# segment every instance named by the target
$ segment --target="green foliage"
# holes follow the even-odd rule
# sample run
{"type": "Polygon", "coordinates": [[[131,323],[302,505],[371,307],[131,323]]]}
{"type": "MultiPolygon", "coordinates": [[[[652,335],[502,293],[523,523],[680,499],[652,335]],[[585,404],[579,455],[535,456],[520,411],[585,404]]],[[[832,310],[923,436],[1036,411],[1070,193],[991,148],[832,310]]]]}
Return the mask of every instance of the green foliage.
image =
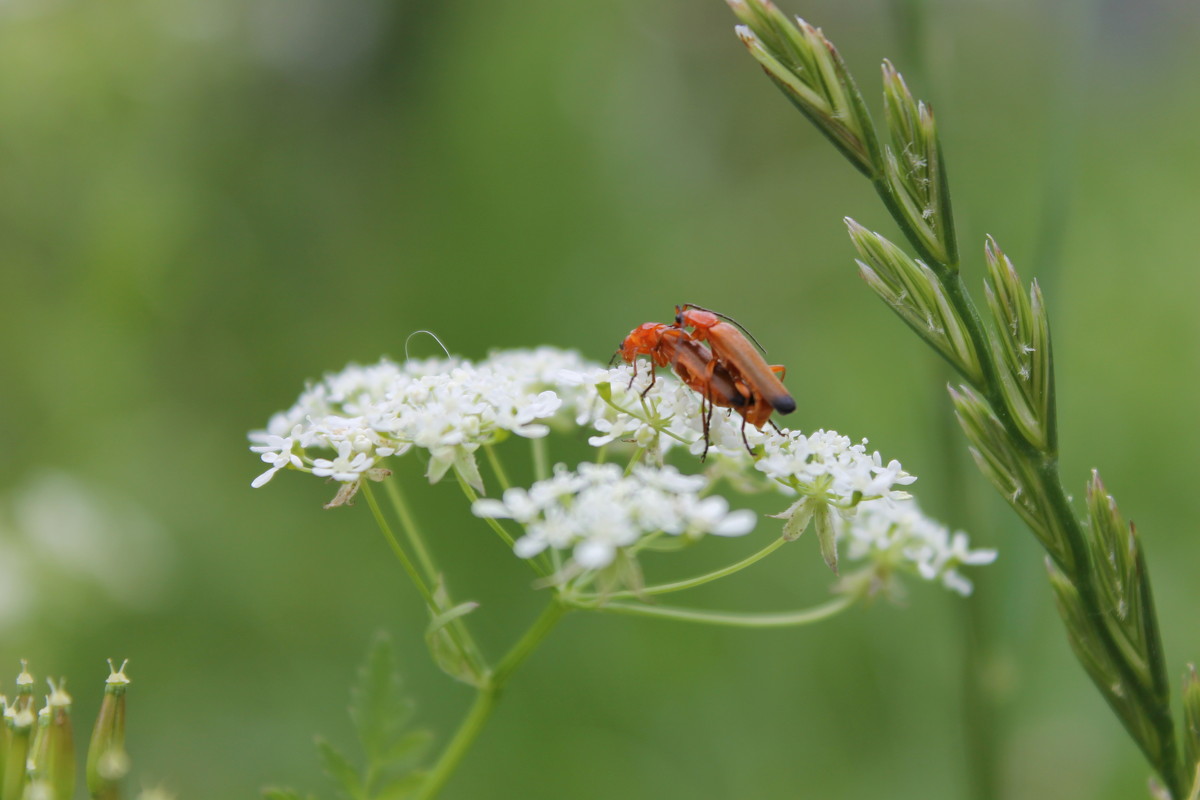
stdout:
{"type": "MultiPolygon", "coordinates": [[[[347,800],[400,800],[411,796],[425,776],[420,766],[430,740],[428,731],[411,729],[414,705],[403,693],[390,638],[380,633],[373,643],[351,691],[350,713],[363,759],[359,765],[328,741],[318,738],[317,747],[321,762],[327,774],[338,787],[337,797],[347,800]]],[[[266,800],[300,800],[301,795],[292,789],[269,788],[262,793],[266,800]]]]}
{"type": "Polygon", "coordinates": [[[449,607],[449,596],[443,581],[439,581],[433,592],[434,607],[438,610],[427,627],[425,635],[427,645],[437,665],[447,674],[459,681],[478,688],[484,685],[487,679],[487,671],[481,656],[469,636],[465,636],[457,621],[477,608],[479,603],[467,601],[449,607]]]}
{"type": "MultiPolygon", "coordinates": [[[[797,388],[797,425],[834,424],[910,455],[937,511],[1003,551],[971,605],[972,651],[995,686],[998,768],[1011,795],[1127,800],[1141,784],[1142,761],[1097,697],[1062,689],[1077,669],[1011,535],[1021,524],[964,468],[957,489],[942,482],[939,404],[915,376],[929,370],[914,338],[864,299],[834,222],[847,213],[903,245],[824,143],[757,72],[721,3],[511,0],[435,4],[257,0],[115,0],[101,4],[15,0],[6,6],[0,51],[5,180],[0,188],[4,482],[5,547],[19,547],[9,514],[33,470],[59,467],[157,523],[166,536],[122,551],[126,562],[166,545],[173,569],[155,581],[125,580],[118,603],[85,576],[24,569],[28,616],[4,615],[0,666],[27,652],[78,680],[116,642],[154,672],[156,698],[136,708],[135,772],[166,780],[181,799],[251,797],[264,776],[314,790],[321,785],[307,746],[241,747],[251,733],[328,730],[307,720],[343,714],[345,680],[375,629],[422,623],[422,601],[397,593],[377,540],[361,534],[362,496],[345,515],[319,512],[333,489],[292,481],[268,500],[245,487],[261,466],[236,449],[242,432],[293,397],[299,381],[353,358],[402,357],[408,332],[431,327],[463,354],[549,341],[606,361],[621,334],[676,302],[694,300],[747,318],[797,388]],[[1084,749],[1069,758],[1042,745],[1048,728],[1084,749]],[[965,499],[981,516],[962,514],[941,492],[965,499]]],[[[871,96],[884,53],[933,107],[950,164],[964,253],[992,229],[1027,279],[1038,276],[1053,318],[1065,470],[1080,477],[1097,464],[1144,537],[1173,659],[1186,660],[1196,601],[1189,456],[1199,441],[1193,227],[1200,109],[1189,97],[1200,57],[1180,4],[1096,4],[888,4],[924,8],[928,27],[905,32],[880,5],[786,0],[833,38],[871,96]]],[[[622,765],[588,774],[591,796],[701,797],[741,779],[749,797],[869,797],[963,799],[965,762],[949,757],[931,772],[923,755],[960,752],[960,729],[911,721],[958,718],[959,617],[931,593],[916,593],[906,616],[883,607],[825,631],[773,636],[770,662],[747,657],[744,633],[592,619],[550,655],[563,669],[540,674],[536,706],[499,747],[477,748],[445,796],[559,799],[585,763],[622,765]],[[679,731],[674,750],[646,759],[644,739],[607,729],[564,738],[567,711],[608,713],[615,685],[652,727],[679,731]],[[674,693],[707,700],[680,709],[643,677],[649,662],[672,672],[674,693]],[[511,752],[546,752],[536,787],[511,766],[511,752]],[[787,663],[794,679],[782,687],[761,678],[771,663],[787,663]],[[761,734],[710,745],[732,726],[761,734]],[[866,747],[885,769],[857,769],[866,747]],[[870,732],[855,711],[859,697],[871,707],[870,732]]],[[[470,598],[496,602],[527,591],[527,576],[461,512],[461,498],[451,489],[413,494],[415,511],[438,524],[431,541],[446,564],[470,557],[470,598]]],[[[824,565],[797,557],[813,540],[710,598],[717,605],[752,595],[765,609],[791,605],[798,586],[824,587],[824,565]]],[[[405,670],[437,697],[420,705],[426,724],[453,727],[462,685],[405,670]]],[[[483,643],[492,644],[522,621],[497,612],[483,643]]],[[[440,354],[433,342],[413,341],[414,356],[440,354]]],[[[416,465],[399,477],[414,488],[424,480],[416,465]]],[[[685,554],[697,572],[709,566],[699,549],[685,554]]]]}
{"type": "MultiPolygon", "coordinates": [[[[1072,650],[1160,778],[1165,796],[1182,797],[1191,780],[1182,777],[1191,764],[1181,758],[1173,721],[1159,629],[1140,540],[1120,516],[1095,474],[1088,493],[1088,525],[1081,524],[1059,477],[1053,365],[1046,305],[1036,281],[1026,295],[1014,266],[989,237],[985,250],[987,269],[986,295],[993,325],[987,330],[960,276],[941,147],[929,107],[913,97],[900,74],[886,61],[883,67],[884,97],[891,146],[864,167],[860,155],[838,147],[860,171],[872,178],[888,211],[920,254],[931,261],[928,268],[853,222],[849,233],[861,256],[870,263],[859,265],[868,283],[912,329],[961,372],[970,384],[950,389],[951,399],[980,469],[1014,508],[1048,552],[1050,580],[1072,650]],[[978,355],[980,370],[971,370],[967,353],[978,355]]],[[[818,46],[808,34],[812,27],[802,20],[787,22],[768,0],[730,0],[736,14],[752,29],[738,34],[762,64],[762,41],[802,43],[814,53],[835,50],[818,46]]],[[[769,62],[763,66],[794,104],[798,94],[769,62]]],[[[794,80],[819,74],[798,58],[790,62],[794,80]]],[[[804,113],[829,135],[823,111],[810,103],[804,113]]],[[[837,77],[839,86],[854,86],[849,75],[837,77]]],[[[867,128],[862,135],[865,142],[879,138],[867,128]]]]}
{"type": "Polygon", "coordinates": [[[302,795],[294,790],[289,789],[269,788],[263,790],[263,796],[264,800],[317,800],[316,795],[302,795]]]}

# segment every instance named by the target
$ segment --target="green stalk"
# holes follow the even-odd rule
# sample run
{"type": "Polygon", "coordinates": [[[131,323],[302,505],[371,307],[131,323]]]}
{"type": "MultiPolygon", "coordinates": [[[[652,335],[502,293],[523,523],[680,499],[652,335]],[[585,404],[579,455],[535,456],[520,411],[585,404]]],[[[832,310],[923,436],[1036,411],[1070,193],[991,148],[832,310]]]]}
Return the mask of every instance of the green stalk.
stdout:
{"type": "Polygon", "coordinates": [[[549,478],[551,474],[549,466],[546,440],[544,437],[530,439],[533,459],[535,480],[544,480],[549,478]]]}
{"type": "MultiPolygon", "coordinates": [[[[846,72],[845,81],[853,108],[863,125],[868,154],[867,163],[834,140],[834,144],[872,182],[882,202],[920,258],[932,269],[949,302],[960,316],[979,359],[981,374],[976,380],[964,374],[964,379],[984,398],[1003,427],[1015,455],[1023,461],[1037,484],[1028,488],[1041,498],[1043,522],[1058,529],[1065,552],[1050,555],[1077,592],[1089,627],[1116,673],[1120,688],[1134,703],[1139,717],[1153,727],[1161,745],[1161,752],[1154,752],[1132,724],[1125,726],[1174,797],[1183,797],[1185,784],[1170,709],[1169,694],[1157,623],[1153,616],[1143,617],[1149,638],[1146,651],[1153,687],[1140,683],[1135,666],[1128,660],[1106,618],[1087,534],[1071,506],[1058,469],[1056,417],[1053,371],[1048,377],[1044,446],[1029,441],[1007,407],[999,371],[984,323],[964,285],[958,269],[955,226],[949,215],[952,206],[939,142],[934,142],[939,156],[939,190],[947,216],[942,221],[946,254],[944,262],[927,248],[916,225],[910,225],[897,191],[890,183],[883,153],[852,78],[846,72]]],[[[818,129],[831,139],[828,125],[799,103],[776,73],[780,66],[754,55],[784,92],[786,96],[817,124],[818,129]]],[[[734,12],[753,28],[758,17],[743,13],[735,2],[734,12]]],[[[837,60],[836,51],[830,45],[829,52],[837,60]]],[[[1105,697],[1110,697],[1112,687],[1106,687],[1105,697]]],[[[1143,585],[1148,588],[1148,579],[1142,577],[1143,585]]]]}
{"type": "Polygon", "coordinates": [[[646,587],[639,590],[623,590],[611,592],[601,596],[583,596],[571,598],[573,603],[585,604],[589,601],[597,601],[605,599],[637,598],[648,595],[664,594],[693,588],[731,575],[756,563],[769,555],[787,543],[787,539],[780,537],[747,558],[714,571],[680,581],[646,587]]]}
{"type": "Polygon", "coordinates": [[[511,483],[508,478],[502,464],[496,455],[494,447],[490,445],[484,445],[484,450],[490,466],[496,475],[502,490],[506,490],[511,487],[511,483]]]}
{"type": "MultiPolygon", "coordinates": [[[[909,241],[929,262],[950,301],[961,316],[978,354],[983,376],[978,383],[965,378],[982,394],[1024,458],[1035,467],[1044,494],[1051,503],[1051,510],[1065,534],[1070,562],[1057,564],[1075,585],[1084,607],[1093,611],[1094,630],[1111,661],[1118,669],[1122,686],[1136,696],[1137,703],[1154,726],[1164,744],[1163,764],[1131,728],[1127,728],[1174,797],[1182,796],[1184,782],[1181,776],[1173,721],[1168,704],[1147,695],[1112,632],[1103,622],[1103,613],[1086,539],[1078,518],[1072,510],[1058,470],[1057,452],[1052,449],[1042,451],[1028,442],[1013,419],[1002,394],[993,352],[988,344],[984,325],[956,267],[938,262],[924,249],[916,232],[908,227],[884,181],[876,180],[876,188],[893,218],[900,226],[909,241]]],[[[1055,402],[1051,397],[1046,439],[1053,444],[1057,441],[1055,402]]],[[[1155,672],[1165,672],[1165,665],[1157,664],[1151,666],[1155,672]]]]}
{"type": "Polygon", "coordinates": [[[501,660],[478,692],[472,706],[425,779],[417,795],[418,800],[431,800],[440,792],[487,723],[509,678],[532,653],[569,609],[555,599],[543,611],[534,623],[501,660]]]}
{"type": "MultiPolygon", "coordinates": [[[[1065,534],[1070,562],[1057,564],[1076,586],[1083,607],[1093,610],[1094,630],[1111,661],[1118,669],[1122,686],[1136,696],[1138,704],[1157,730],[1164,744],[1163,764],[1145,745],[1131,728],[1127,729],[1174,796],[1182,796],[1183,781],[1180,775],[1173,720],[1168,705],[1147,695],[1112,632],[1102,621],[1103,613],[1086,539],[1078,518],[1072,509],[1058,469],[1057,453],[1054,449],[1041,450],[1028,442],[1013,419],[1001,392],[998,371],[981,316],[974,304],[957,269],[932,260],[930,264],[950,301],[961,316],[978,354],[983,376],[978,383],[968,380],[984,397],[1022,455],[1035,468],[1042,489],[1051,504],[1051,510],[1065,534]]],[[[909,229],[893,203],[886,202],[891,192],[877,185],[892,215],[914,247],[927,256],[915,232],[909,229]]],[[[1055,404],[1053,396],[1049,404],[1051,411],[1047,422],[1047,440],[1052,443],[1057,441],[1055,404]]],[[[1162,665],[1154,665],[1155,671],[1166,670],[1162,665]]]]}
{"type": "Polygon", "coordinates": [[[679,621],[747,628],[770,628],[802,626],[826,620],[835,616],[853,605],[858,599],[857,595],[849,594],[815,607],[795,611],[763,613],[717,612],[694,609],[621,602],[613,602],[593,609],[598,611],[679,621]]]}
{"type": "Polygon", "coordinates": [[[436,606],[431,590],[411,559],[400,543],[386,519],[367,480],[361,482],[361,491],[366,499],[377,524],[393,552],[425,601],[427,606],[436,613],[436,606]]]}
{"type": "Polygon", "coordinates": [[[385,489],[403,529],[429,582],[435,582],[439,572],[424,542],[424,538],[417,524],[405,497],[397,483],[394,475],[384,482],[385,489]]]}
{"type": "MultiPolygon", "coordinates": [[[[485,517],[484,520],[510,549],[514,546],[515,540],[497,520],[485,517]]],[[[460,487],[468,499],[469,503],[473,504],[479,497],[478,493],[460,476],[456,472],[456,476],[460,487]]]]}
{"type": "MultiPolygon", "coordinates": [[[[361,490],[366,498],[378,525],[396,556],[423,597],[431,616],[436,617],[455,604],[447,598],[446,608],[442,607],[391,529],[367,481],[363,481],[361,490]]],[[[460,617],[451,621],[447,627],[448,634],[452,637],[461,652],[466,653],[478,654],[480,650],[464,620],[460,617]]],[[[438,576],[435,571],[431,576],[431,580],[435,580],[438,576]]],[[[414,531],[410,531],[410,538],[417,538],[414,531]]],[[[432,559],[427,563],[432,571],[432,559]]]]}
{"type": "MultiPolygon", "coordinates": [[[[483,521],[497,534],[510,550],[514,547],[515,539],[495,518],[483,517],[483,521]]],[[[536,558],[524,560],[541,578],[552,572],[552,566],[545,557],[540,556],[536,558]]],[[[473,504],[479,497],[478,493],[460,476],[456,474],[460,487],[468,499],[469,503],[473,504]]]]}

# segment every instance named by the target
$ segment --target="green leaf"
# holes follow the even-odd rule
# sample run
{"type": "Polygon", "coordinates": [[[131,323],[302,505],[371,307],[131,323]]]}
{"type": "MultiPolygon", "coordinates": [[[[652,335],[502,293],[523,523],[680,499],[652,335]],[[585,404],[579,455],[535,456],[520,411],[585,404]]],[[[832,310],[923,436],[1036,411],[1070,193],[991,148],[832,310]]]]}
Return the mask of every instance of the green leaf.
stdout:
{"type": "Polygon", "coordinates": [[[422,785],[426,776],[426,772],[414,772],[392,780],[377,790],[373,796],[372,800],[403,800],[412,796],[422,785]]]}
{"type": "Polygon", "coordinates": [[[433,593],[435,606],[440,610],[432,619],[426,631],[425,639],[432,657],[439,668],[452,677],[471,686],[480,687],[487,678],[479,657],[468,638],[458,635],[454,625],[455,621],[477,608],[479,603],[465,602],[446,609],[448,594],[440,579],[433,593]]]}
{"type": "MultiPolygon", "coordinates": [[[[418,763],[424,756],[431,737],[427,731],[408,729],[413,713],[413,704],[403,693],[392,645],[388,636],[381,634],[374,639],[351,691],[350,713],[364,757],[360,769],[342,751],[323,739],[317,738],[317,748],[324,769],[340,789],[339,796],[355,800],[398,800],[409,795],[422,776],[418,763]]],[[[299,800],[299,796],[292,790],[271,788],[267,800],[299,800]]]]}
{"type": "Polygon", "coordinates": [[[456,619],[474,611],[479,607],[479,603],[474,601],[466,601],[440,613],[432,619],[427,629],[427,634],[433,634],[447,626],[456,619]]]}
{"type": "Polygon", "coordinates": [[[432,739],[432,734],[424,729],[406,733],[386,747],[379,755],[379,761],[387,763],[398,763],[410,761],[424,753],[432,739]]]}
{"type": "Polygon", "coordinates": [[[344,755],[324,739],[318,738],[317,743],[318,750],[324,770],[341,788],[346,795],[354,800],[365,800],[366,796],[362,781],[354,767],[344,755]]]}
{"type": "Polygon", "coordinates": [[[813,517],[814,526],[818,539],[822,556],[826,564],[836,575],[838,571],[838,556],[836,540],[836,533],[833,523],[832,514],[828,505],[824,503],[820,503],[815,510],[813,517]]]}
{"type": "Polygon", "coordinates": [[[303,796],[298,791],[288,788],[269,787],[262,790],[262,795],[265,800],[316,800],[315,796],[311,795],[303,796]]]}
{"type": "Polygon", "coordinates": [[[372,643],[366,661],[359,671],[356,684],[352,688],[349,712],[361,745],[368,761],[374,760],[391,742],[412,716],[412,705],[402,694],[392,645],[389,637],[380,632],[372,643]]]}

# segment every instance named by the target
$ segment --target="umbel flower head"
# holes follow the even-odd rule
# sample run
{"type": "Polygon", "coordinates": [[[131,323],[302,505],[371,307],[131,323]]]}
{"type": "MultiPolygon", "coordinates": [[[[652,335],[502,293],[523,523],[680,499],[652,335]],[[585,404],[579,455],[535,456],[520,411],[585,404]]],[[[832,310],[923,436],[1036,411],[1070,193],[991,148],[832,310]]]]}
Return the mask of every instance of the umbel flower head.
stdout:
{"type": "Polygon", "coordinates": [[[266,429],[250,433],[251,447],[270,467],[251,483],[256,487],[264,485],[281,469],[290,468],[354,485],[364,477],[381,478],[379,462],[417,447],[428,452],[427,478],[436,483],[452,468],[479,492],[484,487],[473,455],[483,445],[496,443],[513,434],[529,438],[543,437],[550,431],[545,423],[560,409],[563,400],[551,389],[553,375],[562,369],[584,365],[576,354],[546,348],[533,351],[509,351],[477,364],[459,359],[412,360],[400,365],[385,359],[369,367],[352,364],[308,387],[291,408],[272,417],[266,429]]]}
{"type": "Polygon", "coordinates": [[[727,500],[719,496],[699,497],[708,482],[703,476],[682,474],[673,467],[636,466],[628,476],[618,465],[582,463],[574,471],[558,464],[553,477],[536,483],[528,489],[513,488],[505,491],[502,500],[482,498],[473,504],[473,512],[480,517],[512,519],[524,526],[525,535],[516,541],[514,549],[519,558],[533,558],[548,548],[571,550],[574,565],[585,570],[601,569],[612,563],[619,549],[633,546],[653,535],[661,534],[694,539],[706,534],[734,537],[748,533],[755,526],[755,515],[748,510],[730,511],[727,500]]]}
{"type": "Polygon", "coordinates": [[[858,576],[871,581],[870,592],[893,588],[895,572],[915,573],[926,580],[939,582],[946,588],[966,597],[973,591],[973,583],[959,572],[959,567],[991,564],[996,559],[997,551],[990,549],[970,549],[967,534],[961,531],[953,532],[922,513],[914,500],[891,502],[877,500],[862,503],[853,517],[836,522],[839,537],[847,543],[847,557],[851,560],[867,560],[871,564],[858,576]]]}
{"type": "Polygon", "coordinates": [[[731,511],[725,498],[706,495],[720,479],[745,492],[778,491],[789,504],[773,516],[783,520],[783,538],[794,539],[813,526],[826,561],[836,572],[840,537],[851,560],[869,559],[878,580],[903,568],[965,594],[971,587],[956,567],[989,562],[995,553],[969,550],[964,534],[953,534],[919,512],[905,488],[917,479],[895,462],[835,431],[758,430],[729,409],[706,409],[702,397],[663,370],[592,364],[574,352],[545,348],[500,351],[477,363],[455,358],[350,366],[308,387],[293,407],[272,417],[266,430],[251,433],[252,448],[270,466],[252,484],[261,487],[283,468],[306,472],[342,483],[335,506],[354,494],[362,480],[386,478],[385,460],[418,449],[426,450],[427,478],[435,483],[453,469],[466,484],[483,493],[476,452],[513,436],[536,438],[574,427],[592,431],[587,443],[596,448],[630,447],[639,463],[627,472],[614,464],[558,465],[553,476],[524,488],[510,488],[501,499],[479,499],[472,508],[477,517],[512,520],[524,528],[513,547],[520,558],[546,556],[558,579],[606,570],[642,549],[712,535],[742,535],[755,527],[751,511],[731,511]],[[665,463],[668,456],[707,453],[702,474],[688,475],[665,463]]]}

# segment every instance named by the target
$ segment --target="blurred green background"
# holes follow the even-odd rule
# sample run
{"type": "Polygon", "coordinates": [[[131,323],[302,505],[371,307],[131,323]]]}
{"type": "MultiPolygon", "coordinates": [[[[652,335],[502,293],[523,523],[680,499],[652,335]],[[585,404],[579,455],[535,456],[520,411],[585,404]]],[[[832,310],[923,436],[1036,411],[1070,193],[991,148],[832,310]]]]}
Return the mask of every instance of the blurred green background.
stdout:
{"type": "MultiPolygon", "coordinates": [[[[421,640],[425,613],[373,527],[365,504],[326,513],[331,487],[290,473],[253,492],[248,483],[262,468],[244,438],[324,371],[403,352],[410,331],[430,328],[455,352],[477,358],[493,348],[553,344],[605,361],[626,331],[687,301],[719,308],[747,324],[788,371],[800,407],[790,425],[835,428],[903,461],[927,510],[1002,552],[968,604],[935,587],[914,585],[905,608],[880,603],[812,629],[748,633],[590,615],[569,617],[513,681],[496,716],[444,795],[448,798],[1124,798],[1144,796],[1145,765],[1068,652],[1033,541],[964,459],[962,439],[948,441],[947,374],[856,277],[842,216],[893,233],[873,193],[767,82],[732,33],[733,17],[718,0],[385,2],[370,0],[5,0],[0,18],[0,669],[69,675],[81,729],[91,724],[109,656],[131,658],[130,748],[136,776],[191,798],[254,797],[266,783],[326,791],[311,743],[317,731],[349,747],[348,685],[376,629],[392,631],[421,722],[444,736],[456,725],[470,694],[432,668],[421,640]],[[971,740],[985,745],[996,792],[972,795],[971,740]],[[989,707],[971,711],[961,689],[970,671],[989,689],[989,707]]],[[[1195,493],[1188,465],[1197,445],[1200,176],[1197,9],[1195,2],[811,2],[783,6],[823,27],[850,62],[879,119],[878,60],[889,56],[939,114],[970,285],[980,288],[983,235],[994,234],[1027,279],[1037,277],[1048,295],[1057,351],[1064,473],[1078,493],[1095,466],[1145,538],[1173,672],[1200,655],[1195,493]]],[[[497,653],[530,621],[540,603],[524,570],[469,513],[452,483],[427,487],[412,460],[399,467],[460,593],[480,600],[484,643],[497,653]]],[[[820,602],[831,579],[805,538],[749,574],[698,594],[696,604],[769,611],[820,602]]],[[[752,542],[717,543],[693,563],[741,552],[774,534],[766,519],[752,542]]]]}

